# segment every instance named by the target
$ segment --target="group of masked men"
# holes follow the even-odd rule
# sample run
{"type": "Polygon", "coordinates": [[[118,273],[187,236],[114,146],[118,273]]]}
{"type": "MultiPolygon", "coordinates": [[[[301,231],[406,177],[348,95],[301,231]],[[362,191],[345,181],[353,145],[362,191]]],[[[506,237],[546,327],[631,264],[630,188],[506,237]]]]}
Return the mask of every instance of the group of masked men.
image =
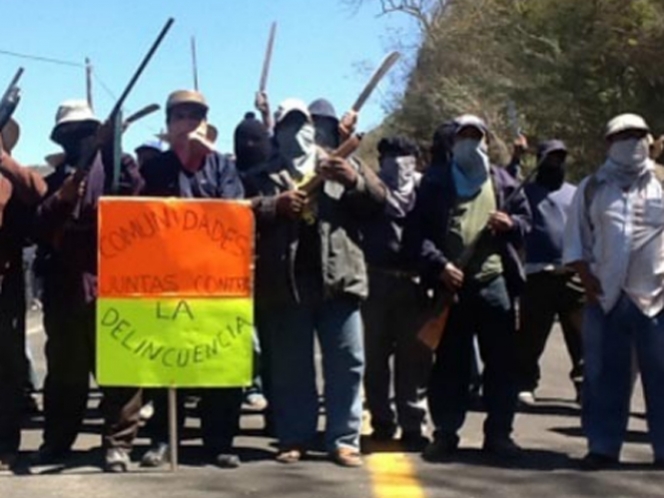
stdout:
{"type": "MultiPolygon", "coordinates": [[[[664,466],[664,197],[655,162],[650,157],[650,130],[641,116],[623,114],[607,123],[607,161],[576,188],[565,181],[566,146],[560,140],[545,141],[537,149],[537,174],[522,186],[518,153],[508,168],[491,165],[488,150],[492,135],[484,120],[468,114],[442,124],[434,134],[427,167],[422,169],[420,150],[412,140],[400,136],[381,139],[378,149],[380,167],[376,173],[357,159],[333,154],[352,135],[353,119],[340,121],[330,103],[321,99],[308,106],[298,99],[285,99],[271,119],[259,120],[248,114],[236,129],[234,155],[217,152],[205,97],[196,91],[176,91],[168,97],[166,108],[167,151],[137,149],[138,162],[123,153],[118,182],[114,182],[111,152],[103,149],[84,175],[77,168],[86,143],[103,126],[84,101],[68,101],[59,106],[51,139],[63,148],[52,174],[43,179],[10,156],[17,137],[14,122],[3,131],[0,166],[0,469],[15,467],[20,444],[25,358],[25,312],[21,252],[28,240],[38,242],[38,268],[43,280],[44,327],[47,337],[43,444],[29,460],[35,465],[62,462],[71,452],[84,418],[95,360],[95,303],[97,288],[97,201],[119,183],[120,195],[209,199],[250,199],[257,226],[254,321],[261,348],[260,374],[267,399],[266,428],[278,440],[277,462],[293,464],[322,448],[338,466],[359,467],[364,392],[373,430],[369,440],[382,443],[398,437],[403,450],[421,451],[428,461],[453,459],[472,395],[470,386],[478,366],[474,345],[479,344],[483,401],[486,409],[483,450],[499,459],[518,458],[522,451],[511,437],[518,398],[533,400],[539,379],[538,362],[555,318],[559,317],[572,362],[571,377],[582,405],[582,423],[589,449],[582,462],[587,469],[617,465],[626,428],[635,370],[642,374],[655,466],[664,466]],[[440,345],[433,352],[417,339],[420,328],[442,295],[455,295],[440,345]],[[314,351],[316,338],[322,355],[325,428],[323,441],[317,441],[319,402],[314,351]],[[430,440],[426,432],[427,404],[434,430],[430,440]]],[[[155,468],[170,461],[166,391],[102,387],[104,469],[114,472],[128,471],[132,444],[138,433],[144,394],[149,396],[155,412],[143,429],[153,442],[140,464],[155,468]]],[[[229,469],[241,464],[232,443],[238,432],[243,394],[241,387],[179,391],[178,426],[183,427],[185,397],[196,395],[204,450],[210,462],[229,469]]]]}

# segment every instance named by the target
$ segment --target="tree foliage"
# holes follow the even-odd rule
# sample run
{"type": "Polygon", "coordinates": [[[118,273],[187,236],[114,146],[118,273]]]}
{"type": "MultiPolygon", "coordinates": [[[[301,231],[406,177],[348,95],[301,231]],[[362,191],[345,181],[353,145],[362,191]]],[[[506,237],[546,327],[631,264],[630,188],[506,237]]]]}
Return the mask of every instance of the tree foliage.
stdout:
{"type": "Polygon", "coordinates": [[[603,128],[608,119],[621,112],[635,112],[644,116],[654,130],[663,131],[664,125],[664,0],[394,0],[387,3],[381,0],[382,10],[415,16],[422,31],[422,41],[404,93],[393,105],[393,111],[381,128],[381,133],[406,133],[426,147],[436,126],[445,120],[466,112],[476,113],[488,121],[499,145],[513,137],[517,128],[521,128],[531,141],[555,137],[565,140],[571,151],[571,165],[576,178],[596,168],[605,155],[603,128]]]}

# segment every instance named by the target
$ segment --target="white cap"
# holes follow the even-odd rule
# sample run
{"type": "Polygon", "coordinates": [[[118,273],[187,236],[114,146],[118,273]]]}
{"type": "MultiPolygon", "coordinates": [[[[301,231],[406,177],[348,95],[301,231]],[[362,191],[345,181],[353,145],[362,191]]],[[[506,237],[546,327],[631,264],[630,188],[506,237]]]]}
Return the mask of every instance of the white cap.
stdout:
{"type": "Polygon", "coordinates": [[[615,117],[609,121],[606,127],[605,137],[607,138],[618,133],[628,130],[640,130],[648,133],[650,130],[644,119],[639,115],[627,113],[615,117]]]}
{"type": "Polygon", "coordinates": [[[59,107],[56,113],[56,123],[51,135],[51,139],[57,143],[59,143],[59,132],[62,125],[68,123],[93,122],[94,123],[100,124],[101,122],[95,115],[85,100],[69,100],[62,103],[59,107]]]}
{"type": "Polygon", "coordinates": [[[454,122],[457,126],[456,131],[457,134],[462,128],[472,127],[477,129],[486,135],[488,132],[488,128],[486,124],[482,119],[477,116],[470,114],[465,114],[455,118],[454,122]]]}
{"type": "Polygon", "coordinates": [[[275,120],[277,125],[284,120],[286,116],[293,112],[298,112],[302,114],[309,120],[311,119],[310,113],[306,104],[302,100],[294,98],[288,98],[281,103],[275,113],[275,120]]]}

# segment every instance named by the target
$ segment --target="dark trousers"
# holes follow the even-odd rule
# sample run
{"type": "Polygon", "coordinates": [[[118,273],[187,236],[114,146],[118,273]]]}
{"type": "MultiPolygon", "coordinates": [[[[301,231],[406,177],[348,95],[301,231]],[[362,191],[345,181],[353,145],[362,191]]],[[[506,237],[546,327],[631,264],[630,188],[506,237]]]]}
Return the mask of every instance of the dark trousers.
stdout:
{"type": "Polygon", "coordinates": [[[515,324],[513,308],[503,277],[499,277],[486,284],[469,283],[460,291],[457,303],[452,307],[444,336],[438,349],[429,384],[429,406],[435,429],[435,437],[443,437],[457,433],[463,424],[469,403],[469,388],[472,366],[473,337],[477,333],[481,357],[484,364],[483,381],[483,396],[488,415],[484,425],[485,438],[501,438],[510,436],[516,405],[516,390],[514,360],[514,348],[515,324]]]}
{"type": "Polygon", "coordinates": [[[540,377],[539,362],[557,315],[559,319],[566,345],[572,365],[570,377],[575,384],[580,385],[583,373],[582,338],[581,329],[585,296],[580,283],[575,275],[567,273],[541,272],[529,275],[521,301],[521,326],[517,338],[517,357],[519,372],[519,389],[525,391],[533,391],[537,388],[540,377]]]}
{"type": "Polygon", "coordinates": [[[0,455],[15,453],[19,450],[24,387],[27,371],[25,359],[25,297],[22,270],[18,269],[7,274],[2,281],[0,292],[0,455]]]}
{"type": "Polygon", "coordinates": [[[260,378],[260,385],[262,393],[268,402],[268,405],[264,412],[265,426],[268,433],[272,433],[274,424],[273,417],[271,358],[272,352],[274,347],[273,342],[274,338],[270,335],[270,329],[269,322],[273,317],[270,308],[257,305],[255,309],[255,319],[256,329],[260,350],[260,354],[255,364],[257,369],[257,374],[260,378]]]}
{"type": "Polygon", "coordinates": [[[416,337],[423,316],[424,298],[417,284],[408,278],[374,270],[369,275],[370,290],[369,297],[362,307],[365,330],[365,353],[366,357],[365,392],[373,428],[392,430],[398,425],[406,432],[422,432],[424,425],[426,410],[425,404],[426,386],[432,363],[432,354],[416,337]],[[396,403],[396,416],[390,402],[390,392],[393,377],[396,403]],[[394,372],[390,367],[390,357],[394,357],[394,372]]]}
{"type": "MultiPolygon", "coordinates": [[[[48,372],[44,386],[44,411],[45,417],[44,446],[56,452],[65,452],[71,449],[82,426],[89,394],[90,376],[95,371],[95,302],[86,305],[47,298],[44,303],[44,327],[47,335],[46,354],[48,372]]],[[[101,388],[104,398],[101,406],[104,419],[103,444],[105,448],[117,447],[129,449],[137,433],[140,419],[139,414],[141,406],[141,390],[137,388],[101,388]]]]}
{"type": "MultiPolygon", "coordinates": [[[[239,425],[243,395],[243,388],[212,388],[196,390],[179,390],[177,396],[178,432],[181,434],[185,424],[185,399],[187,395],[192,394],[200,395],[200,413],[203,444],[206,451],[213,457],[223,453],[229,453],[233,445],[233,440],[239,430],[239,425]]],[[[153,444],[168,443],[169,439],[168,408],[168,398],[166,389],[154,389],[152,396],[154,407],[154,415],[146,426],[146,431],[151,437],[153,444]]]]}

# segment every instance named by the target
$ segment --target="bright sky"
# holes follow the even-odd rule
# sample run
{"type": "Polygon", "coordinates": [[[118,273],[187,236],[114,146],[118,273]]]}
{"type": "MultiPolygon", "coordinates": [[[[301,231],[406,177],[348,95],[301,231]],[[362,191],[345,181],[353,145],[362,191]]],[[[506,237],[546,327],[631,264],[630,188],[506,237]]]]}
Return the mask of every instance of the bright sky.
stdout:
{"type": "MultiPolygon", "coordinates": [[[[150,103],[162,104],[162,110],[135,124],[124,136],[124,149],[129,152],[159,131],[164,123],[163,104],[172,90],[193,87],[190,42],[191,35],[196,37],[200,88],[211,104],[210,119],[220,130],[219,147],[223,152],[232,151],[232,131],[247,110],[252,110],[270,26],[273,20],[279,23],[268,89],[273,111],[282,99],[296,95],[308,102],[323,96],[331,100],[340,114],[350,107],[373,70],[390,49],[395,32],[409,30],[408,20],[400,16],[379,17],[379,2],[369,2],[355,13],[339,0],[114,0],[105,2],[85,0],[23,0],[3,9],[3,26],[0,50],[54,58],[83,64],[85,57],[91,58],[97,78],[93,81],[94,111],[102,118],[106,117],[114,102],[99,80],[103,82],[115,96],[119,95],[167,19],[172,15],[176,22],[125,104],[126,112],[135,111],[150,103]]],[[[13,155],[24,164],[41,164],[45,155],[60,150],[49,138],[58,104],[69,98],[85,98],[85,69],[16,58],[0,54],[0,93],[21,64],[26,69],[21,81],[22,99],[15,116],[22,128],[22,136],[13,155]]],[[[360,128],[365,130],[381,123],[391,86],[389,82],[380,87],[361,114],[360,128]]]]}

